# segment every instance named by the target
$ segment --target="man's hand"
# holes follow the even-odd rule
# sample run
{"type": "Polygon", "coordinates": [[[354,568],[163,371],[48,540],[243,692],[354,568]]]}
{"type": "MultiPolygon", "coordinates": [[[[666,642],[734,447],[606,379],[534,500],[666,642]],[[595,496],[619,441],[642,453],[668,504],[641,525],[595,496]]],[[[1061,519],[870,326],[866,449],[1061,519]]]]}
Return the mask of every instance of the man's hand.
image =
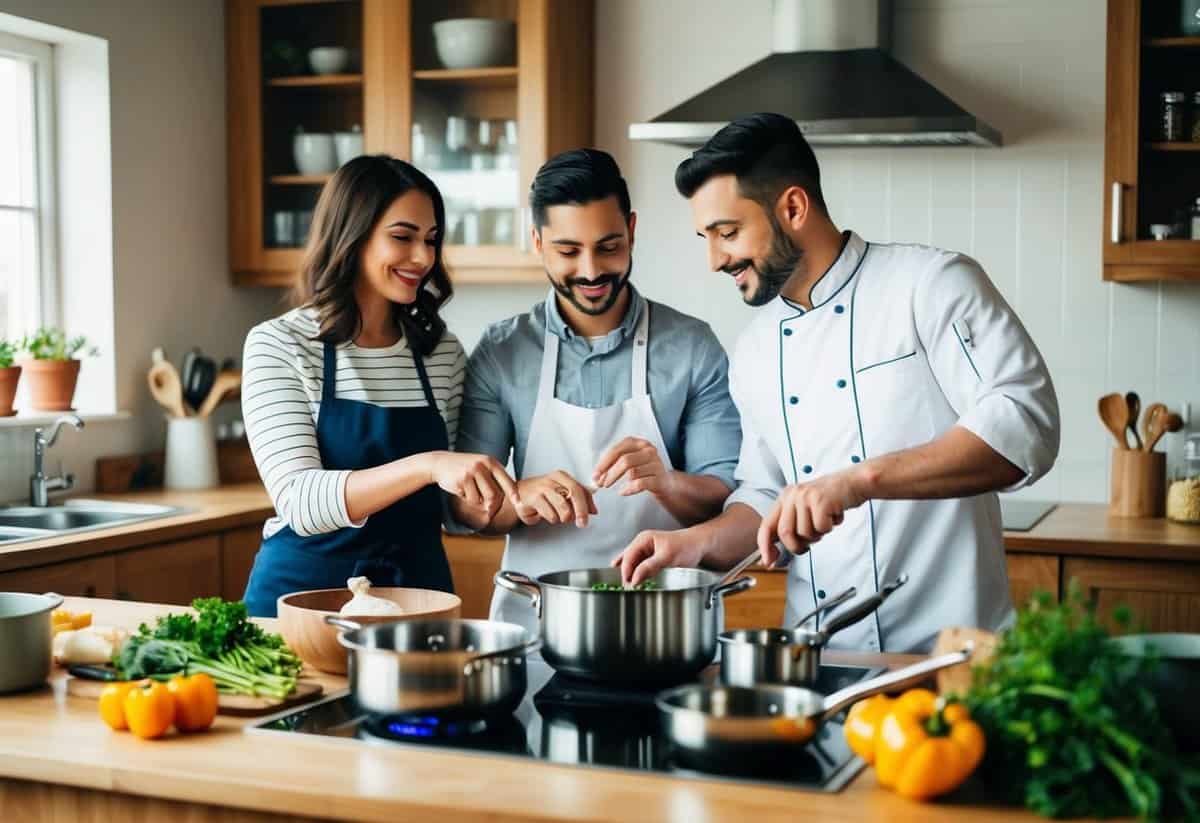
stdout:
{"type": "Polygon", "coordinates": [[[703,558],[698,540],[688,536],[688,530],[670,531],[647,530],[638,534],[635,538],[610,565],[621,568],[622,579],[627,585],[634,586],[655,575],[664,568],[675,567],[697,567],[703,558]]]}
{"type": "Polygon", "coordinates": [[[589,514],[598,514],[591,492],[566,472],[559,470],[549,474],[523,479],[517,483],[517,496],[520,502],[515,506],[516,513],[521,522],[529,526],[542,522],[557,524],[574,522],[577,527],[582,528],[587,526],[589,514]]]}
{"type": "Polygon", "coordinates": [[[598,488],[610,488],[625,478],[626,482],[618,494],[625,496],[647,491],[656,496],[668,493],[672,471],[663,463],[656,445],[642,438],[628,436],[606,451],[599,461],[593,473],[593,480],[598,488]]]}
{"type": "Polygon", "coordinates": [[[802,553],[843,521],[845,512],[864,503],[867,497],[860,491],[855,472],[851,470],[830,475],[811,482],[787,486],[780,495],[770,513],[763,520],[757,532],[757,543],[762,561],[767,566],[773,565],[778,555],[775,545],[777,539],[794,554],[802,553]]]}
{"type": "Polygon", "coordinates": [[[487,455],[442,451],[429,453],[429,482],[437,484],[441,489],[462,499],[466,505],[485,514],[488,521],[495,516],[507,497],[516,505],[516,485],[506,472],[505,467],[492,457],[487,455]]]}

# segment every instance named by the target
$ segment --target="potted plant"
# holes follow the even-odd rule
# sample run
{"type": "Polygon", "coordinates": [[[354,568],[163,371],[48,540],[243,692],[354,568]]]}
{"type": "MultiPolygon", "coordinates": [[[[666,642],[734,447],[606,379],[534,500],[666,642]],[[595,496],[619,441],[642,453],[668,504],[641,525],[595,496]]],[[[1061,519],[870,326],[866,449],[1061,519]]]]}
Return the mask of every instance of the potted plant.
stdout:
{"type": "MultiPolygon", "coordinates": [[[[22,340],[22,348],[31,356],[22,363],[30,384],[31,402],[34,409],[54,411],[70,410],[81,363],[75,356],[88,345],[83,336],[68,339],[62,330],[55,328],[43,328],[22,340]]],[[[85,355],[95,355],[98,351],[93,346],[86,351],[85,355]]]]}
{"type": "Polygon", "coordinates": [[[14,358],[18,350],[18,345],[0,338],[0,417],[12,416],[16,413],[14,409],[14,400],[21,371],[21,366],[14,364],[14,358]]]}

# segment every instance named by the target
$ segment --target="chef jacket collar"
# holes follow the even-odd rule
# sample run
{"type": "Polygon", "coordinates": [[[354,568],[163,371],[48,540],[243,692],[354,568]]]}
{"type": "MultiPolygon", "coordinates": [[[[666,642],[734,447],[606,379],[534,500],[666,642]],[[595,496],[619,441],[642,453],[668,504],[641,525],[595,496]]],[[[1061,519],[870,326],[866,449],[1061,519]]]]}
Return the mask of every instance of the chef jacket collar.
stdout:
{"type": "MultiPolygon", "coordinates": [[[[644,309],[645,300],[635,288],[631,282],[627,282],[625,287],[630,290],[630,302],[619,326],[607,335],[604,340],[592,350],[600,354],[613,349],[628,336],[634,333],[641,313],[644,309]]],[[[545,302],[545,313],[547,328],[565,343],[579,337],[564,320],[557,306],[557,292],[551,286],[545,302]]]]}
{"type": "MultiPolygon", "coordinates": [[[[831,265],[812,287],[810,293],[810,300],[813,310],[829,302],[840,293],[857,271],[867,248],[867,243],[853,231],[844,231],[843,236],[843,243],[841,252],[831,265]]],[[[807,311],[801,306],[780,296],[780,305],[790,312],[796,310],[807,311]]]]}

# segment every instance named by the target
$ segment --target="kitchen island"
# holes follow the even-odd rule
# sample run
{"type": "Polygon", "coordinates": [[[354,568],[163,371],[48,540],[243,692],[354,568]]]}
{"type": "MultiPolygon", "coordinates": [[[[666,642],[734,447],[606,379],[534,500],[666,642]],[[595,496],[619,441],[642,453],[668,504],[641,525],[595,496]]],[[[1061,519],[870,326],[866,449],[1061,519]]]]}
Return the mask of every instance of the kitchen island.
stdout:
{"type": "MultiPolygon", "coordinates": [[[[0,696],[0,819],[18,821],[93,821],[165,818],[184,815],[195,821],[257,821],[283,818],[399,821],[636,820],[795,820],[801,813],[806,820],[971,821],[1037,819],[1019,810],[986,804],[975,785],[938,804],[914,804],[877,787],[870,772],[865,770],[841,793],[824,794],[703,779],[662,777],[619,770],[550,765],[512,757],[453,753],[404,745],[372,746],[300,735],[243,734],[242,726],[255,720],[222,716],[208,733],[149,741],[112,731],[100,721],[95,701],[66,695],[65,675],[57,670],[48,686],[32,693],[0,696]]],[[[132,626],[178,607],[69,597],[66,608],[93,611],[96,622],[132,626]]],[[[830,655],[829,661],[864,665],[905,663],[912,658],[892,655],[830,655]]],[[[345,687],[343,678],[318,675],[329,693],[345,687]]]]}

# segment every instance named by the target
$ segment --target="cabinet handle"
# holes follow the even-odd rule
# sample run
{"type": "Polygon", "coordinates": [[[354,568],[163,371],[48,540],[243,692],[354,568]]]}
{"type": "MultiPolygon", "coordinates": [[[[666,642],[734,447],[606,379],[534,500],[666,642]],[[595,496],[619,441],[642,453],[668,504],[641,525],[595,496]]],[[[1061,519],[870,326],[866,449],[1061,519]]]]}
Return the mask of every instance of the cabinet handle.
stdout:
{"type": "Polygon", "coordinates": [[[1118,181],[1113,180],[1111,191],[1111,207],[1110,211],[1111,219],[1110,235],[1112,244],[1120,244],[1121,240],[1121,216],[1122,184],[1118,181]]]}
{"type": "Polygon", "coordinates": [[[123,591],[116,591],[116,599],[126,601],[133,600],[133,597],[131,593],[123,591]]]}

